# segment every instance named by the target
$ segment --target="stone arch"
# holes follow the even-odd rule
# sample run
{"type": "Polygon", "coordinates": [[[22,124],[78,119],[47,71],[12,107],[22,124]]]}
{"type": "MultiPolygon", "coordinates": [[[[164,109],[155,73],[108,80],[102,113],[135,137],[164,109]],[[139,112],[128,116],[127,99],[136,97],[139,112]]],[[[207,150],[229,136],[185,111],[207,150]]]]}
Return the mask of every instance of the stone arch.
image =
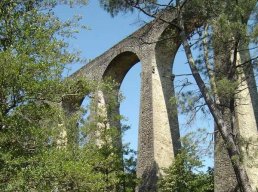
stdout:
{"type": "MultiPolygon", "coordinates": [[[[129,70],[137,63],[140,61],[139,57],[134,52],[130,51],[125,51],[121,53],[120,53],[112,59],[110,63],[109,63],[102,76],[102,80],[106,80],[107,79],[115,82],[115,87],[113,87],[112,93],[108,93],[103,90],[103,99],[104,105],[110,103],[110,99],[117,99],[118,101],[120,87],[124,78],[129,70]]],[[[116,107],[112,109],[115,110],[115,114],[120,114],[119,107],[120,109],[119,100],[116,107]]],[[[118,121],[114,123],[115,126],[120,127],[120,121],[118,121]]]]}
{"type": "MultiPolygon", "coordinates": [[[[126,50],[127,51],[121,52],[115,56],[107,66],[102,76],[102,80],[106,80],[107,79],[113,81],[114,81],[115,85],[112,91],[110,92],[105,90],[101,90],[102,99],[98,99],[104,103],[100,104],[105,107],[107,111],[106,115],[107,115],[108,122],[110,127],[114,127],[118,129],[119,132],[121,132],[121,124],[120,120],[122,120],[116,117],[120,116],[120,113],[119,92],[122,82],[127,73],[134,65],[140,61],[139,57],[134,52],[126,50]]],[[[122,145],[122,138],[121,136],[118,140],[119,145],[122,145]]]]}
{"type": "MultiPolygon", "coordinates": [[[[173,61],[176,54],[181,44],[180,35],[179,37],[179,32],[176,28],[171,26],[167,26],[162,32],[158,38],[157,42],[155,46],[155,51],[156,57],[160,58],[163,57],[170,59],[170,63],[173,68],[173,61]]],[[[163,65],[162,67],[164,67],[163,65]]]]}
{"type": "Polygon", "coordinates": [[[108,77],[116,81],[119,85],[120,86],[124,78],[127,73],[134,65],[140,61],[139,57],[133,52],[129,51],[126,51],[119,54],[115,57],[112,60],[107,67],[103,74],[102,79],[108,78],[108,77]]]}

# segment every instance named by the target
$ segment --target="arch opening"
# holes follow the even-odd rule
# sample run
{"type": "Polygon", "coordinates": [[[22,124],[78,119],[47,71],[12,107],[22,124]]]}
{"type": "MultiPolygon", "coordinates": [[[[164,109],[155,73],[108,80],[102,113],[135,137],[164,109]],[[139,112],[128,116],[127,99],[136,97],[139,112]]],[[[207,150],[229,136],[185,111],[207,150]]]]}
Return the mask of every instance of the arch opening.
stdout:
{"type": "Polygon", "coordinates": [[[118,101],[118,105],[114,107],[112,112],[115,116],[119,114],[120,118],[113,121],[114,118],[109,116],[108,118],[110,122],[111,126],[117,127],[120,129],[122,138],[121,138],[121,144],[126,145],[131,149],[136,152],[138,147],[138,135],[140,103],[140,79],[141,65],[139,57],[135,53],[127,51],[120,54],[113,59],[107,68],[103,76],[103,80],[107,79],[113,81],[115,81],[116,85],[113,92],[111,96],[107,95],[111,93],[104,93],[105,103],[110,103],[110,97],[116,96],[119,101],[120,95],[123,97],[122,102],[118,101]],[[123,133],[124,129],[128,129],[123,133]]]}
{"type": "MultiPolygon", "coordinates": [[[[214,138],[212,133],[214,132],[214,122],[212,117],[207,107],[201,105],[205,103],[203,99],[199,99],[200,93],[195,81],[191,73],[185,53],[182,44],[178,50],[174,62],[172,72],[174,74],[175,78],[174,84],[175,88],[175,94],[178,101],[178,108],[177,106],[180,133],[180,137],[191,136],[196,143],[198,140],[198,149],[199,147],[201,161],[202,161],[204,166],[199,171],[206,171],[209,167],[214,168],[214,138]],[[193,106],[198,106],[198,105],[203,107],[197,108],[193,106]],[[192,102],[197,102],[194,104],[190,102],[192,102]]],[[[194,54],[198,54],[195,51],[194,54]]]]}
{"type": "Polygon", "coordinates": [[[118,85],[119,86],[118,89],[119,89],[122,82],[124,78],[127,73],[134,65],[140,61],[138,57],[135,53],[129,51],[125,51],[114,58],[108,66],[106,70],[103,75],[103,79],[110,78],[115,81],[118,85]]]}
{"type": "Polygon", "coordinates": [[[122,138],[124,144],[129,143],[131,143],[129,147],[135,151],[137,151],[138,147],[138,136],[139,122],[140,100],[140,83],[141,63],[139,62],[135,65],[134,65],[126,75],[121,85],[120,90],[124,96],[124,100],[121,102],[120,107],[120,111],[121,115],[125,117],[125,120],[122,121],[122,124],[128,125],[129,129],[125,132],[122,138]]]}
{"type": "Polygon", "coordinates": [[[83,147],[86,143],[87,144],[89,138],[88,137],[88,129],[85,129],[88,125],[90,122],[90,110],[91,102],[92,102],[89,94],[87,95],[86,95],[81,103],[81,114],[80,121],[78,123],[78,141],[79,147],[83,147]]]}
{"type": "MultiPolygon", "coordinates": [[[[171,105],[171,100],[173,100],[177,103],[173,107],[178,115],[176,118],[178,119],[178,125],[180,134],[180,138],[184,137],[190,134],[193,138],[195,134],[195,139],[200,139],[201,137],[205,137],[206,133],[213,133],[214,131],[214,125],[213,120],[206,107],[203,108],[196,111],[191,111],[191,110],[187,113],[185,106],[182,105],[197,99],[201,95],[198,95],[198,88],[193,77],[191,75],[191,71],[188,64],[183,48],[181,44],[180,38],[178,30],[170,26],[168,26],[163,32],[160,37],[155,49],[157,61],[162,61],[159,67],[160,76],[165,75],[169,77],[168,70],[172,79],[172,85],[169,83],[172,87],[173,95],[174,93],[173,99],[170,99],[167,105],[171,105]],[[206,112],[205,114],[202,112],[206,112]]],[[[208,167],[214,167],[214,151],[213,145],[214,143],[212,134],[207,137],[205,142],[200,143],[199,149],[202,150],[201,159],[203,161],[204,167],[200,170],[205,172],[208,167]],[[213,150],[208,151],[208,148],[213,150]]],[[[190,27],[188,34],[192,33],[194,29],[190,27]]],[[[197,51],[193,51],[194,55],[198,55],[197,51]]],[[[167,86],[164,82],[164,92],[167,86]]],[[[199,102],[203,102],[202,98],[199,102]]],[[[178,139],[175,136],[174,139],[178,139]]],[[[171,124],[173,127],[173,122],[171,124]]]]}

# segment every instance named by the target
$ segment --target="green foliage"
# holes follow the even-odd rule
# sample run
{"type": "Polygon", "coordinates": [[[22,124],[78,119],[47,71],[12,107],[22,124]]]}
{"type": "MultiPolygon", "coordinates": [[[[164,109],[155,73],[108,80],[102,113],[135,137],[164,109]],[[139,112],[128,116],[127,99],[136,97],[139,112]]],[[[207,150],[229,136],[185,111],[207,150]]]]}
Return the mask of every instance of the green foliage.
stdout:
{"type": "MultiPolygon", "coordinates": [[[[78,55],[68,52],[68,44],[59,38],[72,36],[71,23],[63,23],[56,18],[50,9],[42,12],[38,6],[37,1],[16,1],[4,0],[0,2],[0,58],[0,65],[1,69],[0,82],[0,144],[1,148],[0,153],[1,168],[0,187],[1,191],[31,191],[38,186],[42,189],[38,181],[41,181],[53,166],[46,155],[53,152],[48,149],[54,149],[58,125],[62,123],[62,112],[59,106],[63,96],[70,91],[62,81],[61,75],[65,64],[78,61],[78,55]]],[[[70,81],[69,86],[76,82],[70,81]]]]}
{"type": "Polygon", "coordinates": [[[143,0],[99,0],[100,4],[101,7],[108,12],[114,17],[115,16],[120,12],[126,12],[130,11],[131,13],[134,9],[132,8],[139,5],[142,6],[146,9],[151,10],[155,7],[156,7],[155,4],[157,1],[158,0],[147,0],[149,1],[143,0]]]}
{"type": "Polygon", "coordinates": [[[71,53],[67,52],[67,44],[63,41],[58,39],[56,35],[58,32],[67,31],[69,34],[69,27],[62,24],[50,11],[45,13],[40,12],[37,8],[33,6],[33,1],[0,1],[0,23],[1,27],[0,32],[1,36],[0,49],[0,68],[1,66],[0,84],[1,88],[0,93],[0,146],[1,144],[0,158],[2,163],[1,176],[1,191],[9,190],[8,182],[16,186],[19,180],[15,179],[23,169],[26,169],[30,164],[29,159],[42,153],[49,144],[48,140],[51,136],[52,129],[48,126],[53,122],[45,120],[58,118],[59,112],[57,109],[56,104],[61,101],[62,95],[67,91],[61,82],[61,74],[65,64],[77,60],[77,56],[71,53]]]}
{"type": "Polygon", "coordinates": [[[136,177],[136,167],[135,152],[130,149],[128,145],[122,145],[121,137],[128,127],[124,126],[121,127],[120,122],[123,118],[117,112],[119,105],[120,99],[117,92],[117,84],[108,80],[97,87],[106,95],[105,96],[105,102],[107,102],[103,107],[102,102],[102,95],[99,91],[95,91],[96,93],[90,107],[91,111],[88,121],[85,122],[81,130],[84,142],[83,148],[89,148],[93,154],[88,153],[89,157],[94,158],[92,166],[93,168],[93,173],[102,177],[98,182],[99,188],[94,187],[94,190],[99,191],[112,191],[116,192],[123,191],[127,192],[134,191],[137,182],[136,177]]]}
{"type": "MultiPolygon", "coordinates": [[[[84,114],[84,110],[72,114],[62,109],[61,102],[70,101],[79,101],[87,94],[95,91],[96,84],[83,79],[62,79],[62,73],[66,64],[80,61],[78,54],[69,52],[68,45],[64,40],[73,36],[78,26],[79,17],[65,22],[60,21],[51,10],[59,1],[50,1],[54,4],[43,4],[49,1],[17,0],[2,0],[0,4],[0,88],[0,191],[121,191],[132,191],[135,185],[135,165],[134,154],[123,161],[123,151],[129,154],[130,150],[116,145],[121,133],[117,127],[104,128],[99,130],[96,122],[86,123],[82,121],[82,126],[77,126],[84,114]],[[90,137],[98,132],[102,145],[96,145],[97,141],[90,137]]],[[[111,85],[103,84],[111,89],[111,85]]],[[[79,1],[69,1],[75,4],[79,1]]],[[[104,123],[101,118],[99,123],[104,123]]]]}
{"type": "Polygon", "coordinates": [[[104,9],[108,12],[113,16],[115,16],[118,12],[122,10],[124,11],[128,11],[128,10],[132,11],[132,8],[128,5],[126,1],[116,0],[100,0],[100,4],[103,8],[104,9]]]}
{"type": "Polygon", "coordinates": [[[164,170],[165,176],[159,180],[159,190],[157,191],[164,192],[190,192],[188,191],[197,192],[210,192],[214,191],[213,180],[213,169],[211,168],[208,169],[207,173],[200,172],[197,170],[203,166],[197,151],[197,147],[191,139],[192,138],[185,136],[182,141],[182,148],[179,153],[176,157],[172,165],[168,168],[164,170]]]}
{"type": "Polygon", "coordinates": [[[238,82],[235,81],[235,82],[229,80],[225,78],[222,79],[217,81],[217,92],[220,97],[226,99],[230,99],[234,98],[235,95],[238,87],[238,82]]]}

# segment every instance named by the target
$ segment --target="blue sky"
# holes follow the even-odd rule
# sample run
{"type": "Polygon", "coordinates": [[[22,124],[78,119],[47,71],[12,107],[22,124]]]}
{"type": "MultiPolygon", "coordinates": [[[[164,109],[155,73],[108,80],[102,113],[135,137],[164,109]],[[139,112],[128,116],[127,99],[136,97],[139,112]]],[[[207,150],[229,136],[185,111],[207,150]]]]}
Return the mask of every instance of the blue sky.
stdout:
{"type": "MultiPolygon", "coordinates": [[[[101,8],[100,8],[97,0],[91,0],[88,5],[80,8],[76,7],[71,9],[67,6],[58,6],[55,10],[56,14],[64,20],[70,18],[75,14],[83,16],[81,23],[88,26],[91,30],[81,30],[76,39],[70,40],[71,49],[81,50],[81,56],[86,59],[93,59],[101,54],[126,37],[140,27],[143,23],[137,14],[119,14],[117,17],[113,18],[101,8]]],[[[138,120],[140,97],[140,78],[141,66],[139,62],[129,71],[124,80],[121,87],[121,90],[126,99],[121,104],[120,112],[128,119],[125,123],[131,126],[131,130],[127,131],[124,137],[124,142],[130,142],[133,149],[137,150],[138,123],[139,119],[138,120]]],[[[208,120],[200,115],[198,117],[190,126],[186,124],[187,117],[183,115],[179,116],[180,127],[183,133],[200,128],[207,128],[212,131],[213,124],[212,121],[208,120]]],[[[186,63],[186,59],[183,50],[180,48],[175,60],[173,72],[175,74],[182,74],[191,73],[186,63]]],[[[83,64],[76,64],[71,66],[69,74],[79,69],[83,64]]],[[[178,82],[186,78],[192,81],[191,77],[177,77],[175,81],[178,82]]],[[[206,164],[210,166],[214,163],[212,161],[209,157],[206,164]]]]}

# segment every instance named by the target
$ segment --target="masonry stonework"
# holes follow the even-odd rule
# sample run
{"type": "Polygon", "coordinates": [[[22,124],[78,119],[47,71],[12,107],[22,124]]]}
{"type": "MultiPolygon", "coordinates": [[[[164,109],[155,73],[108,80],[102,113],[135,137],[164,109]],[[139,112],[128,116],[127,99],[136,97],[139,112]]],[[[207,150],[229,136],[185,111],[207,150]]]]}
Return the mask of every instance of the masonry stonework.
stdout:
{"type": "MultiPolygon", "coordinates": [[[[158,18],[143,27],[117,44],[73,74],[70,78],[84,77],[91,80],[101,81],[107,77],[110,77],[118,83],[118,90],[127,72],[131,67],[140,61],[142,70],[141,75],[141,86],[140,111],[138,147],[137,176],[141,178],[141,182],[137,188],[138,192],[152,192],[156,191],[156,183],[158,176],[162,174],[161,168],[168,167],[172,163],[175,156],[180,147],[180,140],[176,106],[169,101],[174,95],[174,90],[172,70],[174,58],[180,45],[179,36],[176,30],[170,27],[168,23],[161,20],[172,21],[176,19],[175,12],[169,12],[161,13],[158,18]]],[[[251,92],[254,96],[257,92],[254,88],[250,91],[248,88],[241,96],[246,102],[245,107],[239,106],[238,112],[245,115],[238,115],[238,120],[240,132],[244,136],[257,135],[257,127],[254,116],[257,116],[257,109],[253,104],[254,97],[249,97],[251,92]]],[[[229,160],[225,157],[225,151],[219,149],[215,154],[215,192],[229,191],[234,186],[235,180],[229,160]],[[228,186],[228,182],[225,177],[233,179],[228,186]]],[[[254,171],[248,169],[249,176],[252,181],[253,186],[257,186],[258,177],[257,176],[258,171],[254,171]]],[[[72,104],[63,104],[67,108],[73,110],[72,104]]],[[[196,27],[189,25],[189,31],[193,31],[196,27]]],[[[224,143],[219,143],[215,146],[222,145],[224,143]]],[[[119,113],[119,108],[116,112],[119,113]]]]}

